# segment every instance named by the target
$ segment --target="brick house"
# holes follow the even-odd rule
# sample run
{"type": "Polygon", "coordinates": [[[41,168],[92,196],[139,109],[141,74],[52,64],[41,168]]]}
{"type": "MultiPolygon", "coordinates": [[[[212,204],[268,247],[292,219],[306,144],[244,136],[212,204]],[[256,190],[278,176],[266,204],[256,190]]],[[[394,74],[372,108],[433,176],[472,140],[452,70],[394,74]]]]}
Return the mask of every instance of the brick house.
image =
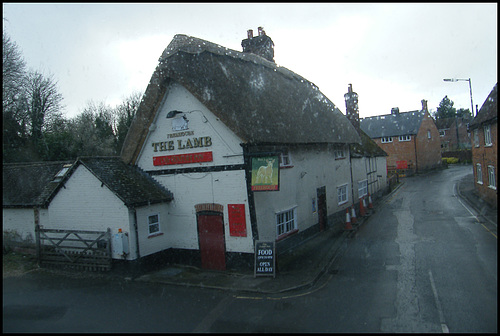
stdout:
{"type": "Polygon", "coordinates": [[[476,116],[470,124],[469,127],[472,134],[471,138],[472,146],[472,159],[474,170],[474,175],[475,187],[481,198],[491,205],[495,208],[497,207],[497,119],[497,83],[495,85],[476,116]]]}
{"type": "Polygon", "coordinates": [[[436,124],[440,135],[441,143],[441,151],[444,152],[459,150],[464,149],[471,149],[471,140],[470,133],[468,130],[468,125],[471,120],[459,117],[455,118],[451,118],[437,119],[436,124]]]}
{"type": "Polygon", "coordinates": [[[361,129],[367,134],[388,154],[387,161],[387,168],[388,172],[397,171],[403,174],[412,174],[436,168],[441,166],[441,143],[438,130],[434,121],[428,112],[426,100],[422,100],[422,109],[419,111],[399,112],[399,108],[393,108],[390,114],[365,118],[360,120],[361,129]]]}

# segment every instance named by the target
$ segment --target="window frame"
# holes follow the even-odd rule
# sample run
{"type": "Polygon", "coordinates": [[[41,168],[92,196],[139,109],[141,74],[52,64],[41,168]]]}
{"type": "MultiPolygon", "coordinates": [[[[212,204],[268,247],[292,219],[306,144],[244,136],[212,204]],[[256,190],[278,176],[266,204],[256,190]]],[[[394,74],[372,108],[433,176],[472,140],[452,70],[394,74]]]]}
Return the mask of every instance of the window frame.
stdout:
{"type": "Polygon", "coordinates": [[[289,149],[288,148],[281,150],[279,157],[279,162],[280,168],[289,168],[293,167],[293,166],[289,149]]]}
{"type": "Polygon", "coordinates": [[[482,169],[481,165],[482,164],[478,163],[476,165],[476,180],[477,184],[483,184],[482,169]]]}
{"type": "Polygon", "coordinates": [[[411,135],[400,135],[399,137],[399,141],[402,142],[411,141],[411,135]]]}
{"type": "Polygon", "coordinates": [[[161,228],[160,213],[154,213],[149,215],[148,216],[148,237],[150,237],[162,234],[161,228]],[[152,222],[151,223],[150,218],[153,217],[155,216],[157,217],[157,221],[156,222],[152,222]],[[155,225],[157,225],[157,230],[153,232],[151,232],[151,227],[155,225]]]}
{"type": "Polygon", "coordinates": [[[344,148],[334,149],[334,156],[335,160],[344,159],[347,157],[346,152],[346,150],[344,148]]]}
{"type": "Polygon", "coordinates": [[[349,195],[348,194],[348,185],[347,183],[342,185],[337,186],[337,200],[339,206],[348,202],[349,195]],[[339,194],[339,192],[343,190],[344,189],[345,189],[345,193],[339,194]],[[342,197],[342,196],[346,196],[344,197],[342,197]]]}
{"type": "Polygon", "coordinates": [[[483,125],[484,138],[485,142],[485,146],[492,146],[491,131],[491,126],[489,125],[485,125],[484,127],[483,125]]]}
{"type": "Polygon", "coordinates": [[[360,198],[368,195],[368,180],[366,179],[364,180],[358,181],[358,198],[360,198]],[[362,186],[360,185],[363,184],[362,186]]]}
{"type": "Polygon", "coordinates": [[[276,234],[277,240],[281,239],[293,233],[298,231],[297,226],[297,205],[287,209],[279,212],[275,212],[276,226],[276,234]],[[284,230],[280,233],[280,227],[284,230]],[[287,219],[287,214],[290,216],[287,219]],[[281,221],[280,219],[281,216],[281,221]]]}
{"type": "Polygon", "coordinates": [[[495,171],[495,167],[491,165],[489,165],[487,166],[488,174],[488,187],[492,189],[496,190],[496,184],[495,171]]]}
{"type": "Polygon", "coordinates": [[[393,141],[392,136],[390,137],[381,137],[381,143],[392,143],[393,141]]]}
{"type": "Polygon", "coordinates": [[[475,147],[479,147],[480,146],[479,135],[479,129],[477,128],[476,127],[473,131],[474,135],[473,133],[474,139],[474,145],[475,147]]]}

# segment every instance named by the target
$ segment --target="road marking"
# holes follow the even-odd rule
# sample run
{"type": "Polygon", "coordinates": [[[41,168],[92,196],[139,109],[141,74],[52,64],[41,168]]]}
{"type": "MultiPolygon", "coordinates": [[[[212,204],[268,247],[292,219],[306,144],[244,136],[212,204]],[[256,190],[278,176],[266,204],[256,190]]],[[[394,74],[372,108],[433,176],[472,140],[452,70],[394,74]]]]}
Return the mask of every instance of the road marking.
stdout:
{"type": "Polygon", "coordinates": [[[331,279],[332,279],[333,275],[329,275],[328,279],[321,285],[310,290],[306,292],[298,294],[285,296],[276,297],[264,296],[243,296],[237,295],[239,296],[233,296],[237,299],[261,300],[265,299],[268,300],[278,300],[295,298],[305,296],[313,293],[321,289],[327,285],[331,279]]]}
{"type": "Polygon", "coordinates": [[[195,333],[205,332],[209,332],[209,329],[212,325],[223,312],[224,310],[229,304],[233,297],[229,296],[227,296],[220,301],[215,308],[210,311],[207,315],[197,326],[192,332],[195,333]]]}
{"type": "Polygon", "coordinates": [[[429,276],[433,293],[437,309],[438,309],[439,318],[443,334],[444,333],[449,333],[449,330],[445,322],[444,315],[441,306],[438,296],[432,273],[430,269],[429,271],[429,276]]]}
{"type": "MultiPolygon", "coordinates": [[[[476,221],[480,224],[491,234],[497,239],[497,235],[488,229],[485,225],[481,223],[476,215],[462,202],[459,196],[455,193],[454,195],[461,205],[474,217],[476,221]]],[[[456,192],[456,184],[455,186],[455,190],[456,192]]]]}

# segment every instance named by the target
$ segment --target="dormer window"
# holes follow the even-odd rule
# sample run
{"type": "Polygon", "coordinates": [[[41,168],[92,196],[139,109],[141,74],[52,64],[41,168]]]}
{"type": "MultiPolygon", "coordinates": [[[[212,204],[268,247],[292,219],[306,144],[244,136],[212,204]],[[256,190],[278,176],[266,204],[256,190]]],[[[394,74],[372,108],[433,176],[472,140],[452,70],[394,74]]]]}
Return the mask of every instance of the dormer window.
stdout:
{"type": "Polygon", "coordinates": [[[70,164],[65,164],[61,170],[54,176],[53,182],[60,182],[66,174],[71,166],[73,166],[70,164]]]}

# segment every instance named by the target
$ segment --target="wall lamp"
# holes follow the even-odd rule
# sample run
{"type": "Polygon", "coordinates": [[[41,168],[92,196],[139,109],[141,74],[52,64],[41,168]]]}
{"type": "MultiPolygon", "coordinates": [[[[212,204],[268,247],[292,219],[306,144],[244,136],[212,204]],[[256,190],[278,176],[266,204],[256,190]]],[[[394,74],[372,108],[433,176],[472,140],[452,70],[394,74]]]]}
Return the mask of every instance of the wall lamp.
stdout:
{"type": "MultiPolygon", "coordinates": [[[[470,92],[471,106],[471,112],[473,117],[474,117],[474,113],[473,102],[472,93],[471,80],[470,78],[466,79],[465,79],[448,78],[444,79],[443,80],[443,81],[448,82],[466,81],[470,82],[469,83],[470,92]]],[[[477,109],[475,115],[477,116],[477,109]]]]}

